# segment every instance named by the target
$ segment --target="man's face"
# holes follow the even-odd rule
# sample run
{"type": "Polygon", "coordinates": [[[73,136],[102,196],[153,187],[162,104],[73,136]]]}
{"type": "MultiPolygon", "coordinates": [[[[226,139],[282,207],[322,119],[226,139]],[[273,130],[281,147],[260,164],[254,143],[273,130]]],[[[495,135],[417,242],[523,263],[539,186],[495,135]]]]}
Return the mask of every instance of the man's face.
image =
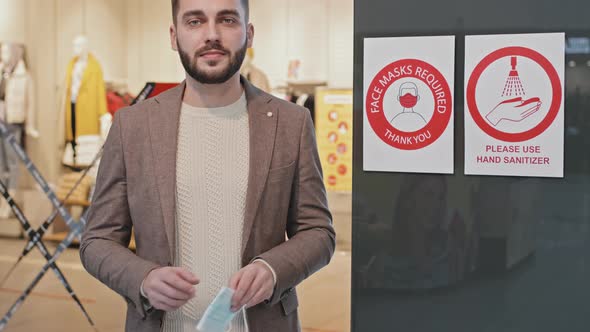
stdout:
{"type": "Polygon", "coordinates": [[[399,92],[398,99],[403,108],[413,108],[417,103],[419,99],[419,96],[416,85],[404,83],[400,88],[399,92]]]}
{"type": "Polygon", "coordinates": [[[238,72],[244,59],[247,48],[252,46],[253,30],[252,25],[246,22],[245,11],[240,0],[180,0],[176,21],[176,25],[172,25],[170,29],[172,48],[178,51],[182,63],[187,73],[198,82],[205,84],[218,84],[226,82],[238,72]]]}

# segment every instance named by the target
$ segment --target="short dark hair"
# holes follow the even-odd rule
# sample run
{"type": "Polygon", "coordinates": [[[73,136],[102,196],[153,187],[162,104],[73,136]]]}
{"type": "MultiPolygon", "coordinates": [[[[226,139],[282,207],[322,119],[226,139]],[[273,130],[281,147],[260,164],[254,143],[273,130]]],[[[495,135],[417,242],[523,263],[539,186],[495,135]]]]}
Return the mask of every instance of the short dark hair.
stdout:
{"type": "MultiPolygon", "coordinates": [[[[177,17],[179,9],[179,1],[181,0],[171,0],[172,5],[172,9],[173,21],[175,25],[177,22],[177,17]]],[[[245,20],[247,24],[249,20],[249,0],[240,0],[245,11],[245,20]]]]}

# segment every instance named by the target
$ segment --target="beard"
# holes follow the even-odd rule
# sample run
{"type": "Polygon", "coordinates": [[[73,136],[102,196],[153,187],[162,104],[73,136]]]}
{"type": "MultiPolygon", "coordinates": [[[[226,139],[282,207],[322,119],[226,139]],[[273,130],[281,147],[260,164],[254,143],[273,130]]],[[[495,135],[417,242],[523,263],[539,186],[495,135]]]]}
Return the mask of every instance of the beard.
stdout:
{"type": "MultiPolygon", "coordinates": [[[[178,43],[178,52],[183,66],[188,75],[201,84],[221,84],[226,82],[237,73],[240,69],[245,57],[247,49],[247,39],[243,46],[233,54],[222,46],[219,42],[213,42],[209,43],[204,47],[195,52],[193,59],[178,43]],[[199,67],[197,59],[203,53],[211,50],[215,50],[223,52],[230,55],[230,61],[228,65],[220,71],[212,72],[208,72],[199,67]]],[[[209,64],[214,65],[216,61],[210,61],[209,64]]]]}

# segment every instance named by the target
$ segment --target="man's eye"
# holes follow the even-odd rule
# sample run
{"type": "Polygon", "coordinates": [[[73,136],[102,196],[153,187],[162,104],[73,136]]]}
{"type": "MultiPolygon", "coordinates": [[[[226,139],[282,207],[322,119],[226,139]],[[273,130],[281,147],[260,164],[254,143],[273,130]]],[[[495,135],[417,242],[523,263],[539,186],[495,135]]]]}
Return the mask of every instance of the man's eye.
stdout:
{"type": "Polygon", "coordinates": [[[192,20],[188,22],[188,25],[192,26],[196,26],[200,24],[202,22],[199,20],[192,20]]]}
{"type": "Polygon", "coordinates": [[[236,22],[236,20],[232,18],[224,18],[223,21],[223,23],[228,24],[232,24],[236,22]]]}

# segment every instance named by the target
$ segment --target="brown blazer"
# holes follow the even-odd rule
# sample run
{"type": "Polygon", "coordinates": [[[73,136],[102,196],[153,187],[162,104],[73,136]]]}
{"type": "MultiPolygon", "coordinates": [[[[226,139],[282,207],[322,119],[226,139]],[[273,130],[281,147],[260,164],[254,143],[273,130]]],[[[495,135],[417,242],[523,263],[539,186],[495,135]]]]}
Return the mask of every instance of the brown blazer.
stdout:
{"type": "MultiPolygon", "coordinates": [[[[186,83],[182,83],[177,87],[145,101],[117,112],[106,143],[98,174],[93,202],[89,212],[88,224],[81,241],[80,252],[82,263],[88,272],[126,299],[128,304],[126,331],[160,331],[164,313],[157,310],[147,314],[143,308],[140,295],[140,285],[149,271],[160,266],[172,266],[175,243],[175,192],[177,137],[180,109],[186,83]],[[136,245],[135,254],[128,249],[133,226],[136,245]]],[[[327,201],[311,117],[307,110],[262,92],[242,78],[247,97],[250,133],[250,165],[242,245],[242,266],[257,258],[262,258],[273,267],[277,275],[277,284],[270,302],[247,310],[250,332],[290,332],[300,331],[297,309],[298,303],[295,286],[330,262],[335,246],[335,234],[327,201]]]]}

